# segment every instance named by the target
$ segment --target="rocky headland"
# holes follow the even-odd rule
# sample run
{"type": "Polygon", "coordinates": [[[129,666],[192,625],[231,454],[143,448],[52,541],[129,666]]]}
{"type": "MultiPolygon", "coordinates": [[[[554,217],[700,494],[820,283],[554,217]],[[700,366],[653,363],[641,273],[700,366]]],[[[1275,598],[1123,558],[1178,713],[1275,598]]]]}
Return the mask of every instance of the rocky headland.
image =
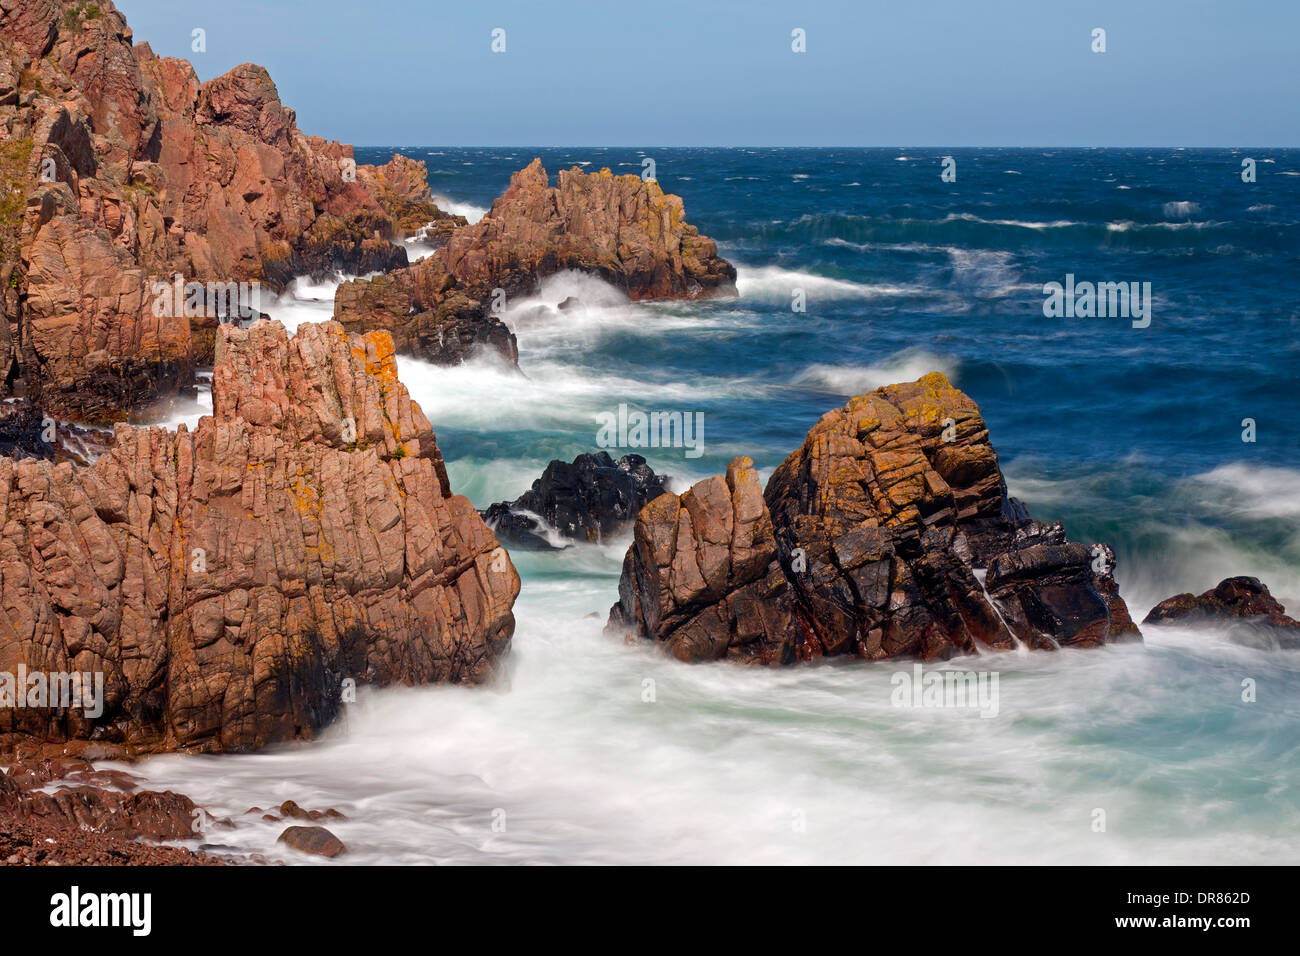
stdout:
{"type": "Polygon", "coordinates": [[[190,384],[195,364],[210,365],[221,308],[188,309],[184,301],[160,303],[157,282],[257,283],[268,292],[282,290],[294,277],[404,267],[407,254],[392,241],[434,222],[453,228],[465,220],[442,213],[430,200],[424,166],[399,155],[382,168],[355,164],[351,147],[303,134],[263,68],[247,63],[204,83],[186,60],[155,56],[147,44],[136,44],[122,14],[107,0],[92,4],[54,0],[0,0],[0,307],[0,396],[25,396],[55,417],[86,421],[120,420],[141,404],[190,384]]]}
{"type": "Polygon", "coordinates": [[[571,269],[594,275],[622,290],[633,300],[735,296],[735,267],[717,255],[717,245],[686,222],[682,200],[636,175],[613,175],[608,168],[589,174],[578,168],[560,171],[554,187],[538,158],[516,174],[481,222],[451,231],[444,246],[416,264],[370,279],[358,279],[342,284],[335,296],[335,319],[356,332],[381,327],[392,330],[398,349],[440,364],[458,364],[483,347],[500,354],[511,365],[519,361],[516,339],[500,318],[506,301],[536,292],[543,277],[571,269]]]}

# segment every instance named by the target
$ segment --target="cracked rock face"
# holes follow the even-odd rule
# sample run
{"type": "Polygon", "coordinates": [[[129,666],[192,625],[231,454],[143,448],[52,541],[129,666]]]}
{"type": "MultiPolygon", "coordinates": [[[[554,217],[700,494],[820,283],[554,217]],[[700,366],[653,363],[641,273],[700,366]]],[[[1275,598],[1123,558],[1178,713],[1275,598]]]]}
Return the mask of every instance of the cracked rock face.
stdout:
{"type": "Polygon", "coordinates": [[[443,364],[457,364],[481,347],[495,351],[514,364],[519,359],[514,337],[491,309],[497,289],[509,297],[533,294],[542,278],[567,269],[593,274],[625,291],[631,299],[690,299],[735,295],[735,267],[717,255],[717,245],[685,221],[682,199],[635,175],[614,175],[607,169],[588,174],[576,168],[561,171],[553,188],[539,158],[513,176],[510,184],[481,222],[452,231],[445,245],[420,262],[384,276],[345,283],[337,292],[334,317],[350,329],[391,328],[400,349],[443,364]]]}
{"type": "Polygon", "coordinates": [[[844,653],[871,660],[898,658],[940,659],[990,648],[1090,646],[1140,637],[1114,582],[1114,554],[1105,544],[1090,547],[1068,541],[1061,525],[1032,521],[1014,498],[1010,500],[978,406],[936,372],[913,383],[884,387],[823,416],[800,447],[777,468],[764,490],[750,458],[734,459],[725,475],[702,480],[682,496],[663,495],[648,504],[637,517],[633,544],[627,554],[609,627],[661,642],[682,660],[728,659],[777,665],[844,653]]]}
{"type": "Polygon", "coordinates": [[[101,753],[246,749],[311,735],[337,715],[350,685],[488,680],[509,644],[519,579],[506,554],[465,497],[453,495],[429,422],[398,379],[391,336],[382,332],[352,336],[335,323],[302,326],[292,340],[279,323],[261,321],[246,329],[220,327],[213,384],[214,412],[193,431],[117,426],[113,448],[89,466],[0,458],[0,598],[7,625],[0,634],[0,671],[103,673],[102,715],[92,716],[84,709],[0,707],[0,734],[13,740],[75,741],[101,753]]]}
{"type": "Polygon", "coordinates": [[[406,254],[391,241],[432,222],[454,226],[465,221],[439,212],[429,197],[424,165],[399,156],[381,168],[355,164],[351,147],[303,134],[265,69],[247,63],[204,83],[185,60],[155,56],[146,43],[137,45],[123,15],[107,0],[94,4],[58,0],[0,0],[0,358],[0,396],[27,395],[56,417],[98,421],[119,420],[137,405],[190,383],[195,364],[210,364],[220,316],[212,309],[193,315],[179,305],[159,310],[155,282],[170,283],[174,275],[205,283],[257,282],[276,292],[298,275],[324,276],[338,269],[361,272],[405,266],[406,254]]]}

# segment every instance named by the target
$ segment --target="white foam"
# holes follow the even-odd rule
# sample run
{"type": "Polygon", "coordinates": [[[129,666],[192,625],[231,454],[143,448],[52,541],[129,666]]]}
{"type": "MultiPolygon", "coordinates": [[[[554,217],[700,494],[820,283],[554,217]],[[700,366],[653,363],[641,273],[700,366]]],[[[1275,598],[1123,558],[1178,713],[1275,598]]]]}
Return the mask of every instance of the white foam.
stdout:
{"type": "Polygon", "coordinates": [[[883,386],[914,381],[926,374],[936,371],[943,372],[951,381],[955,376],[960,363],[956,358],[937,355],[918,348],[910,348],[895,354],[880,362],[867,365],[814,364],[806,368],[795,377],[794,384],[823,389],[835,394],[850,397],[861,395],[883,386]]]}
{"type": "Polygon", "coordinates": [[[1234,463],[1217,467],[1210,471],[1194,477],[1194,481],[1214,486],[1214,495],[1223,508],[1258,517],[1300,517],[1300,470],[1280,467],[1261,466],[1242,463],[1234,463]]]}
{"type": "Polygon", "coordinates": [[[469,224],[475,224],[487,215],[489,209],[475,204],[459,201],[443,196],[434,196],[434,203],[445,212],[455,215],[464,216],[469,224]]]}
{"type": "Polygon", "coordinates": [[[869,299],[896,296],[932,294],[923,287],[885,283],[862,283],[822,276],[802,271],[785,269],[777,266],[749,267],[739,266],[736,288],[742,297],[762,301],[781,302],[789,306],[795,289],[802,289],[808,300],[823,299],[869,299]]]}
{"type": "Polygon", "coordinates": [[[1280,688],[1297,686],[1298,665],[1202,635],[1164,628],[1141,645],[1044,653],[1002,653],[925,666],[927,670],[996,668],[1000,673],[999,718],[982,720],[976,712],[892,706],[893,674],[911,670],[911,662],[778,669],[715,665],[685,666],[643,643],[601,634],[621,555],[617,548],[576,547],[557,554],[516,556],[528,579],[518,605],[509,679],[496,688],[431,687],[360,690],[359,699],[318,743],[246,755],[155,757],[130,766],[152,789],[175,788],[236,825],[207,839],[306,866],[330,863],[287,850],[275,840],[285,826],[244,811],[291,799],[307,809],[336,808],[347,817],[327,824],[347,846],[350,864],[547,863],[817,863],[1239,863],[1294,858],[1300,853],[1296,808],[1275,804],[1264,821],[1249,819],[1232,799],[1237,787],[1295,774],[1251,757],[1282,733],[1258,708],[1233,711],[1235,732],[1198,745],[1191,720],[1186,760],[1171,754],[1172,770],[1155,763],[1142,735],[1185,726],[1188,699],[1210,709],[1241,673],[1274,673],[1280,688]],[[1109,807],[1114,825],[1102,839],[1090,827],[1093,807],[1109,807]],[[544,562],[558,573],[537,579],[528,572],[544,562]]]}

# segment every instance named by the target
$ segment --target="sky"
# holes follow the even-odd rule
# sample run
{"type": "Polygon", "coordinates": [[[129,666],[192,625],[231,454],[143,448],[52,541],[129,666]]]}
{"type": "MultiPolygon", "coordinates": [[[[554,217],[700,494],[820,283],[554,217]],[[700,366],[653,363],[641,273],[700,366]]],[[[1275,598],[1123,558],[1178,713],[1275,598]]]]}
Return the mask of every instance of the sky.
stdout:
{"type": "Polygon", "coordinates": [[[117,0],[136,36],[160,54],[188,58],[204,80],[250,60],[267,68],[304,131],[360,145],[554,146],[1300,146],[1300,0],[602,0],[117,0]],[[1105,30],[1105,52],[1093,52],[1095,28],[1105,30]],[[206,51],[192,51],[194,29],[203,29],[206,51]],[[504,30],[504,52],[493,52],[493,30],[504,30]],[[806,52],[792,50],[794,30],[803,30],[806,52]]]}

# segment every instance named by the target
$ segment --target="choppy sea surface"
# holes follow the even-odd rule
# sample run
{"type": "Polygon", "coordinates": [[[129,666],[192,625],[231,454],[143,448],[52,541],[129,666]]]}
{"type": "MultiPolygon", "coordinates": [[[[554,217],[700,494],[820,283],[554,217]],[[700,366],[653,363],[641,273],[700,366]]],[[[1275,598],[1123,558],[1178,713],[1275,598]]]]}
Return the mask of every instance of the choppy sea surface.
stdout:
{"type": "MultiPolygon", "coordinates": [[[[396,150],[424,160],[443,207],[475,219],[535,155],[551,173],[570,165],[640,174],[653,159],[655,177],[739,270],[738,299],[636,305],[590,277],[563,273],[505,315],[519,337],[522,378],[488,357],[451,370],[403,356],[400,374],[434,425],[455,489],[481,506],[522,493],[551,460],[595,449],[599,415],[629,409],[703,413],[703,455],[676,448],[636,449],[681,489],[744,453],[767,475],[823,412],[880,385],[941,370],[980,404],[1011,489],[1038,519],[1063,521],[1074,539],[1112,543],[1122,593],[1138,620],[1160,599],[1238,574],[1258,575],[1293,613],[1300,611],[1300,150],[760,149],[468,149],[405,146],[357,151],[360,162],[383,162],[396,150]],[[1151,283],[1151,320],[1045,317],[1043,285],[1077,281],[1151,283]],[[956,182],[942,181],[944,155],[956,160],[956,182]],[[581,308],[537,311],[575,295],[581,308]],[[1256,182],[1242,182],[1243,159],[1255,160],[1256,182]]],[[[998,671],[998,711],[893,706],[894,675],[910,664],[843,662],[784,670],[682,664],[602,634],[627,540],[547,554],[512,554],[524,580],[507,674],[497,687],[368,690],[318,742],[250,755],[157,757],[129,769],[239,821],[202,839],[297,862],[313,862],[275,846],[281,826],[242,813],[288,799],[348,815],[332,826],[355,863],[964,863],[1300,863],[1300,653],[1246,648],[1215,632],[1147,628],[1145,644],[1055,653],[1009,653],[945,663],[944,669],[998,671]]],[[[266,310],[289,325],[329,318],[334,283],[303,283],[266,310]]]]}

